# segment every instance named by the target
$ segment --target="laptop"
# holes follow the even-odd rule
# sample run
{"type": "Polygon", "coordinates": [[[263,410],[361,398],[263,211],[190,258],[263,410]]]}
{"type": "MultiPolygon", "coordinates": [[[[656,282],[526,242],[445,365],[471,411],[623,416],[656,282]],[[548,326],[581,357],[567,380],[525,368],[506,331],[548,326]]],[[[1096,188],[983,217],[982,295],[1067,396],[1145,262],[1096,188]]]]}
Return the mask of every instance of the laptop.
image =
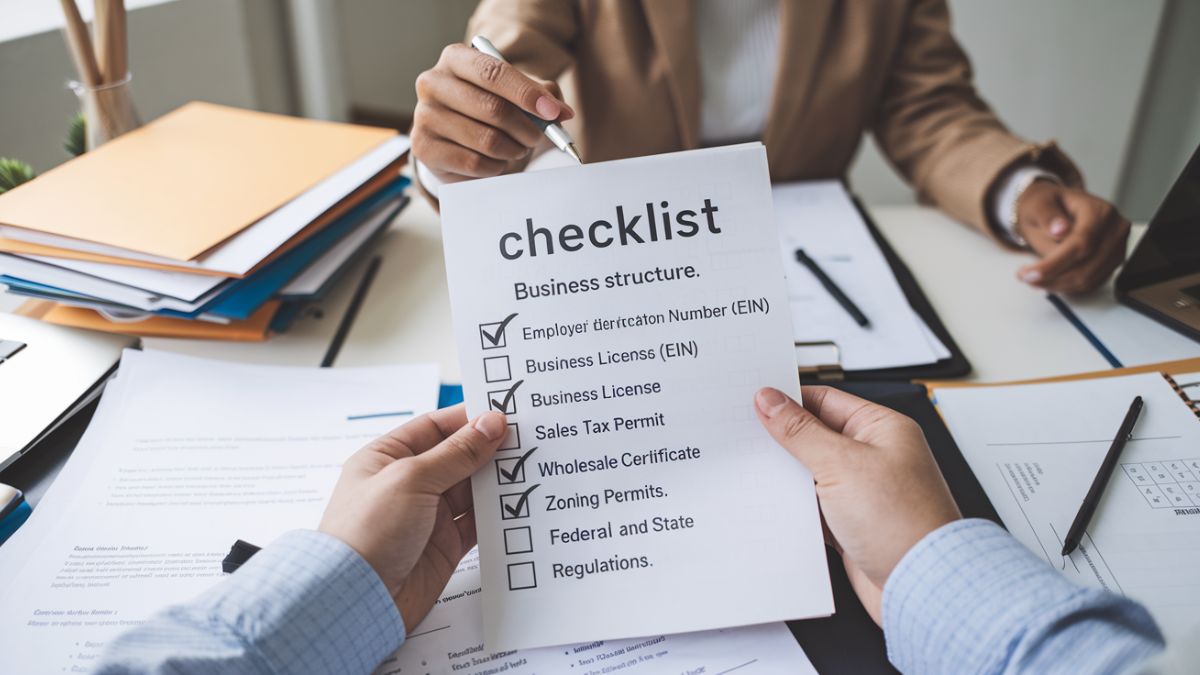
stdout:
{"type": "Polygon", "coordinates": [[[1197,148],[1150,222],[1148,229],[1115,280],[1116,297],[1121,302],[1200,343],[1200,148],[1197,148]]]}
{"type": "Polygon", "coordinates": [[[49,324],[32,318],[0,312],[0,420],[0,469],[4,468],[35,447],[38,442],[98,396],[111,375],[115,373],[123,349],[138,346],[139,339],[127,336],[107,334],[49,324]]]}

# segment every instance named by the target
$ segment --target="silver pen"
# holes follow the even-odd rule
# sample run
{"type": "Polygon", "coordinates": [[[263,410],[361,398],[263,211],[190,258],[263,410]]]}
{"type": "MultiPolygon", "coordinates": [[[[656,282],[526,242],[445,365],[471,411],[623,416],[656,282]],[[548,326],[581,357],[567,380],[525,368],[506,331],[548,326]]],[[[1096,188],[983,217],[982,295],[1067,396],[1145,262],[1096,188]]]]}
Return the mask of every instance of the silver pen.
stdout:
{"type": "MultiPolygon", "coordinates": [[[[574,158],[578,163],[582,163],[571,136],[556,122],[550,122],[528,112],[522,111],[529,119],[535,123],[552,142],[556,148],[574,158]]],[[[507,62],[503,56],[488,39],[480,35],[476,35],[471,41],[471,47],[485,54],[501,61],[507,62]]]]}

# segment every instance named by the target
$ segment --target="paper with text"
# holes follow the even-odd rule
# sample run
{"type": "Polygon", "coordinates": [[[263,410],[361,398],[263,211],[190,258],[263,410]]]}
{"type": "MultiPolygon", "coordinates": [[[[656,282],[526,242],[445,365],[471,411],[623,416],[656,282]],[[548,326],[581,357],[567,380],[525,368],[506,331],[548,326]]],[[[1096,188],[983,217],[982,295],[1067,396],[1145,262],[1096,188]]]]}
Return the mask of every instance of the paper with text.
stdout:
{"type": "Polygon", "coordinates": [[[662,673],[720,674],[737,671],[738,675],[789,673],[800,675],[817,673],[785,623],[776,623],[677,635],[659,635],[616,641],[597,640],[579,644],[537,649],[500,651],[489,649],[484,642],[480,602],[480,577],[477,551],[473,551],[461,562],[441,597],[425,619],[407,637],[403,646],[379,665],[375,675],[405,675],[409,673],[447,675],[467,675],[567,673],[594,675],[609,673],[656,675],[662,673]]]}
{"type": "Polygon", "coordinates": [[[830,614],[834,609],[811,475],[768,436],[755,417],[752,395],[765,385],[799,396],[787,303],[764,149],[750,144],[459,183],[442,187],[441,202],[448,279],[468,411],[473,417],[491,408],[507,413],[510,431],[496,460],[473,478],[481,557],[485,639],[496,650],[719,628],[830,614]]]}
{"type": "Polygon", "coordinates": [[[157,352],[126,351],[118,377],[109,386],[87,433],[29,520],[0,550],[0,648],[5,672],[87,672],[109,640],[172,603],[185,602],[222,579],[221,561],[236,538],[265,546],[286,530],[316,527],[345,458],[381,434],[436,406],[439,383],[437,366],[397,366],[362,369],[289,368],[225,363],[157,352]]]}
{"type": "Polygon", "coordinates": [[[1148,374],[1043,384],[937,389],[937,404],[961,450],[1008,530],[1030,549],[1073,580],[1134,598],[1149,609],[1170,641],[1200,624],[1200,485],[1200,422],[1161,374],[1148,374]],[[1060,554],[1064,538],[1132,401],[1139,394],[1146,404],[1078,549],[1065,559],[1060,554]]]}
{"type": "MultiPolygon", "coordinates": [[[[841,366],[848,371],[932,364],[952,355],[910,305],[891,268],[843,185],[837,181],[819,181],[776,185],[773,191],[794,326],[794,338],[798,343],[833,341],[838,347],[841,366]],[[870,326],[860,327],[795,257],[796,248],[803,248],[869,318],[870,326]]],[[[806,363],[806,349],[796,350],[802,365],[826,365],[822,363],[806,363]]]]}

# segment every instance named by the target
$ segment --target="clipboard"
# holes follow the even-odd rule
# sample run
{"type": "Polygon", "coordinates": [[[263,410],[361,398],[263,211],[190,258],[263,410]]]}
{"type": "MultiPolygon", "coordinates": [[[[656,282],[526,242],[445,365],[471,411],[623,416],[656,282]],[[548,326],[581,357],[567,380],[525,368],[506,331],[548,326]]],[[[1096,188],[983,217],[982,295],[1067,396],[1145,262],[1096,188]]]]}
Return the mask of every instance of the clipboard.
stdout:
{"type": "Polygon", "coordinates": [[[948,379],[966,376],[971,370],[971,364],[943,323],[911,272],[883,235],[857,196],[851,195],[852,201],[876,244],[883,254],[903,293],[913,309],[925,322],[951,353],[949,357],[927,365],[865,370],[843,370],[840,364],[840,350],[834,341],[796,343],[797,347],[828,349],[831,357],[823,365],[799,367],[800,381],[810,383],[902,381],[921,379],[948,379]]]}
{"type": "MultiPolygon", "coordinates": [[[[788,622],[789,628],[819,673],[897,673],[888,660],[882,629],[874,623],[855,595],[838,554],[827,547],[827,552],[836,612],[832,617],[788,622]]],[[[893,409],[914,419],[922,428],[935,459],[964,518],[984,518],[1002,525],[998,515],[929,398],[925,385],[893,382],[844,382],[830,385],[839,389],[893,409]]]]}

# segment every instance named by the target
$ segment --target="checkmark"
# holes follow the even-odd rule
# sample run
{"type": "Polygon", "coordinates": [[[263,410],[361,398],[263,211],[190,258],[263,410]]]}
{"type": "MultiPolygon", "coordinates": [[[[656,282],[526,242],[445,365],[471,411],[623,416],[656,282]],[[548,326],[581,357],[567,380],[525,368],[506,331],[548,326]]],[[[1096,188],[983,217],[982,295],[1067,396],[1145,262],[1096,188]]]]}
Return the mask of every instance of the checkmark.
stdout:
{"type": "Polygon", "coordinates": [[[506,458],[497,460],[496,465],[498,481],[501,485],[508,484],[521,483],[525,482],[525,477],[524,466],[526,461],[537,448],[536,446],[529,450],[522,456],[515,458],[506,458]]]}
{"type": "Polygon", "coordinates": [[[517,412],[515,395],[516,390],[523,382],[523,380],[519,380],[508,389],[504,389],[488,392],[488,396],[490,409],[506,414],[514,414],[517,412]]]}
{"type": "Polygon", "coordinates": [[[486,323],[480,324],[479,329],[482,349],[491,349],[506,347],[506,336],[505,331],[510,322],[519,314],[512,313],[500,322],[486,323]]]}
{"type": "Polygon", "coordinates": [[[502,520],[509,520],[529,517],[529,505],[528,501],[530,494],[541,484],[536,484],[523,492],[500,495],[501,511],[502,520]]]}

